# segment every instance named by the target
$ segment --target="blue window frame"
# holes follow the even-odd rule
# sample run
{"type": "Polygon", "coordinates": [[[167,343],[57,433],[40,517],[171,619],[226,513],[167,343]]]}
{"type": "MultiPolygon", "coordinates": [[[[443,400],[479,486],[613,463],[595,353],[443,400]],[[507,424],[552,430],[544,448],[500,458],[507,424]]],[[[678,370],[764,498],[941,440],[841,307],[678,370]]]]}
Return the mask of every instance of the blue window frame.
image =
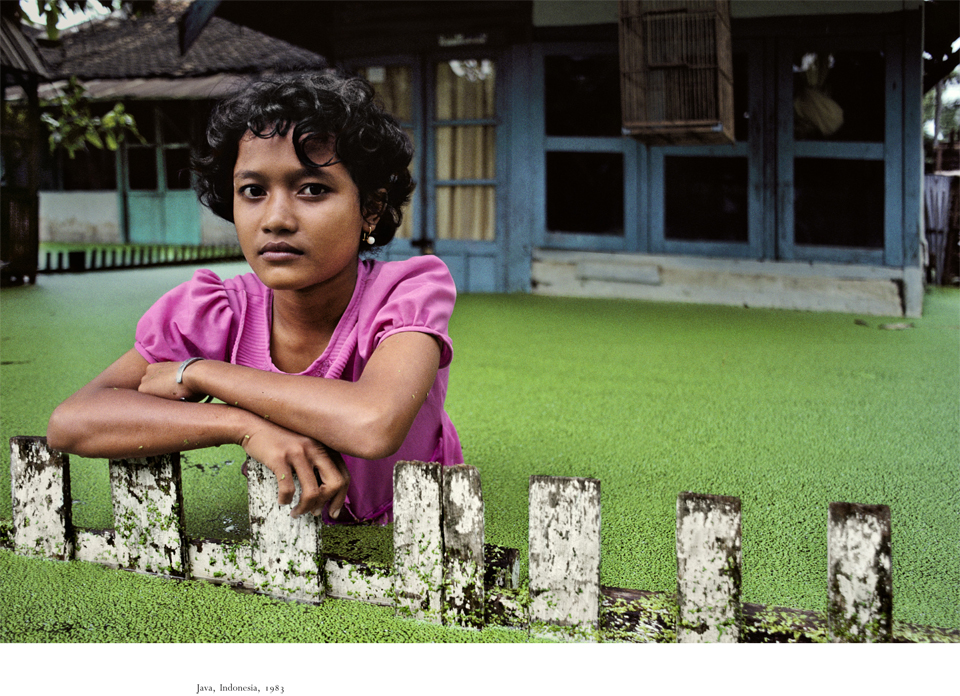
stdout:
{"type": "Polygon", "coordinates": [[[538,47],[534,59],[539,64],[530,96],[534,103],[544,104],[543,115],[531,133],[540,144],[533,201],[540,201],[534,216],[535,243],[542,247],[610,251],[638,251],[647,241],[641,238],[640,173],[645,167],[645,154],[636,142],[620,134],[619,73],[616,46],[581,44],[553,44],[538,47]]]}

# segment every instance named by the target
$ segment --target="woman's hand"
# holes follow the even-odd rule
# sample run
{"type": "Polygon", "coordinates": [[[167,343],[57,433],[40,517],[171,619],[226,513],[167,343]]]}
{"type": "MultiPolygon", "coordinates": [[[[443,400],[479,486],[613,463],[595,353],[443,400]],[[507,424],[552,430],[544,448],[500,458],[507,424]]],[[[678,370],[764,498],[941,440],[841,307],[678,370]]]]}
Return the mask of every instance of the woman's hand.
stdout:
{"type": "Polygon", "coordinates": [[[291,504],[295,492],[294,471],[301,486],[301,494],[297,505],[290,515],[295,518],[306,512],[319,516],[325,503],[330,502],[329,513],[332,518],[337,518],[344,504],[350,481],[350,477],[341,455],[310,438],[293,432],[269,422],[263,421],[244,435],[239,443],[250,456],[259,461],[272,471],[277,478],[279,491],[278,501],[281,506],[291,504]]]}
{"type": "MultiPolygon", "coordinates": [[[[159,362],[148,365],[138,388],[138,392],[172,400],[189,401],[200,401],[205,395],[191,391],[184,378],[183,383],[178,384],[176,379],[181,363],[177,362],[159,362]]],[[[184,374],[192,367],[188,366],[184,374]]]]}

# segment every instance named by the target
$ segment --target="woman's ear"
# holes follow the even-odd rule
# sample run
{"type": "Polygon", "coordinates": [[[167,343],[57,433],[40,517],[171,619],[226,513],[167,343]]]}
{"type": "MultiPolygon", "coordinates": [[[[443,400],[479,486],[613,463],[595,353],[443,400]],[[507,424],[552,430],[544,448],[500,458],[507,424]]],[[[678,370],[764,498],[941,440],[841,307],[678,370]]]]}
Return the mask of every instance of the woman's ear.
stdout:
{"type": "Polygon", "coordinates": [[[366,223],[373,227],[377,225],[386,207],[386,203],[387,189],[381,188],[369,196],[367,203],[363,211],[363,217],[366,223]]]}

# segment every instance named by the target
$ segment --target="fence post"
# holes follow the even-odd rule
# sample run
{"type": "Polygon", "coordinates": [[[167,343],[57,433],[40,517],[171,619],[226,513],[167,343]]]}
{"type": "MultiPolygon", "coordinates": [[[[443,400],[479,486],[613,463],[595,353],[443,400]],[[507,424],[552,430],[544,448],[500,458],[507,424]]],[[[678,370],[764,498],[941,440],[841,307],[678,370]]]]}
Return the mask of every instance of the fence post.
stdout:
{"type": "Polygon", "coordinates": [[[531,476],[529,494],[529,540],[530,622],[535,631],[551,636],[594,641],[598,630],[600,595],[600,481],[593,479],[531,476]]]}
{"type": "Polygon", "coordinates": [[[43,437],[11,437],[11,459],[12,513],[14,527],[14,546],[17,553],[39,555],[59,560],[69,560],[74,554],[74,532],[72,522],[72,502],[70,490],[69,460],[67,455],[50,449],[43,437]]]}
{"type": "Polygon", "coordinates": [[[441,506],[441,465],[437,463],[399,462],[394,467],[393,483],[394,493],[394,586],[397,613],[438,623],[441,618],[443,572],[443,552],[441,506]]]}
{"type": "Polygon", "coordinates": [[[677,563],[677,598],[678,602],[677,643],[711,642],[739,643],[743,624],[741,601],[741,503],[736,497],[705,495],[686,492],[678,495],[676,541],[677,563]]]}
{"type": "Polygon", "coordinates": [[[184,577],[186,572],[186,543],[184,531],[180,457],[179,452],[160,456],[131,459],[111,460],[109,464],[117,544],[117,561],[120,567],[136,571],[184,577]]]}
{"type": "Polygon", "coordinates": [[[892,634],[892,572],[890,510],[886,505],[862,505],[847,503],[830,503],[828,517],[828,631],[832,642],[890,642],[892,634]]]}
{"type": "Polygon", "coordinates": [[[293,520],[289,512],[299,499],[301,492],[300,484],[294,476],[295,492],[292,505],[281,507],[278,503],[279,485],[274,475],[266,466],[254,459],[247,458],[250,525],[252,545],[252,560],[257,590],[279,598],[315,603],[323,602],[325,591],[321,576],[322,560],[322,543],[318,519],[308,512],[293,520]]]}
{"type": "Polygon", "coordinates": [[[481,628],[484,623],[484,511],[479,473],[475,467],[461,465],[442,468],[443,566],[444,586],[443,623],[476,628],[481,628]]]}

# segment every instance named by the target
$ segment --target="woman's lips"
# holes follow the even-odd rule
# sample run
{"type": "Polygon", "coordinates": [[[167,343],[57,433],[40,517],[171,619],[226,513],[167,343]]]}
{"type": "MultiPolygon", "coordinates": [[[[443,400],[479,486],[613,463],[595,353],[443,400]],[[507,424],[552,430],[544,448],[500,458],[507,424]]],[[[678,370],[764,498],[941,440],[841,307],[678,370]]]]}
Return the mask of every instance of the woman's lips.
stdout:
{"type": "Polygon", "coordinates": [[[291,258],[297,256],[303,255],[302,251],[284,242],[270,242],[261,247],[259,252],[260,256],[269,259],[278,259],[291,258]]]}

